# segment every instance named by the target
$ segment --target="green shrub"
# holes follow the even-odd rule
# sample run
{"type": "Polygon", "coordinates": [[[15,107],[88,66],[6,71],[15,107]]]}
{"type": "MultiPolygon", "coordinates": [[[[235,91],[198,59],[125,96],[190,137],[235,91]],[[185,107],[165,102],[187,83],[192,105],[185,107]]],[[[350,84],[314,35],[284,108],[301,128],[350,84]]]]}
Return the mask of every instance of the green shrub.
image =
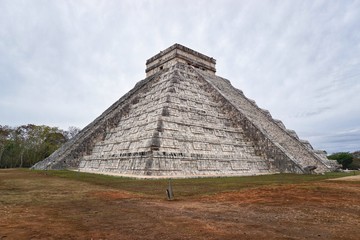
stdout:
{"type": "Polygon", "coordinates": [[[328,158],[333,160],[337,160],[338,163],[342,165],[343,169],[345,169],[349,168],[349,166],[353,161],[353,155],[351,153],[347,152],[337,152],[339,153],[335,153],[329,156],[328,157],[328,158]]]}
{"type": "Polygon", "coordinates": [[[360,158],[354,158],[352,162],[349,166],[349,169],[356,170],[360,169],[360,158]]]}

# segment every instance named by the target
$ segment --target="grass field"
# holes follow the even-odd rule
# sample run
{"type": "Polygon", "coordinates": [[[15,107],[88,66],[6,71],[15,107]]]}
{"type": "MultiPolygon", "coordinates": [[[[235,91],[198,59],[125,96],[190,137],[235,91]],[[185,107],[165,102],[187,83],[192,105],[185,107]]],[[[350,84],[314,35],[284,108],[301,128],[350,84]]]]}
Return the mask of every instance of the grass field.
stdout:
{"type": "MultiPolygon", "coordinates": [[[[355,172],[345,173],[340,173],[328,173],[324,175],[309,175],[287,174],[264,175],[245,177],[201,178],[179,179],[172,179],[171,182],[177,194],[177,199],[180,199],[192,197],[197,197],[202,195],[241,190],[247,188],[254,188],[264,186],[271,186],[285,184],[303,183],[347,176],[349,176],[360,173],[355,172]]],[[[144,195],[150,197],[165,198],[165,191],[169,183],[169,179],[140,179],[120,177],[71,171],[35,171],[39,174],[44,174],[48,176],[54,176],[93,184],[99,186],[110,187],[144,195]]]]}
{"type": "Polygon", "coordinates": [[[0,239],[214,239],[360,239],[360,175],[351,181],[346,181],[341,177],[350,176],[360,173],[331,173],[323,175],[306,175],[284,174],[243,177],[176,179],[171,180],[175,196],[175,201],[167,201],[165,191],[168,185],[168,179],[154,180],[134,179],[67,171],[34,171],[23,169],[2,169],[0,173],[0,239]]]}

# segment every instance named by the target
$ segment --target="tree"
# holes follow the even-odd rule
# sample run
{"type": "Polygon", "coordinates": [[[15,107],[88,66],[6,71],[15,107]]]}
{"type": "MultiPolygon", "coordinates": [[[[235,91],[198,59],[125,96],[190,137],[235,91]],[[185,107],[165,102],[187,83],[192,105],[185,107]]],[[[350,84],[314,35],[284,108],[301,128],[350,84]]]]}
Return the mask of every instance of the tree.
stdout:
{"type": "Polygon", "coordinates": [[[2,165],[2,157],[5,150],[5,148],[7,144],[11,129],[7,126],[1,126],[0,124],[0,169],[2,165]]]}
{"type": "Polygon", "coordinates": [[[42,125],[38,126],[33,124],[29,124],[13,128],[6,126],[0,126],[0,168],[29,167],[37,162],[42,160],[50,155],[64,143],[68,140],[67,135],[68,133],[56,127],[51,127],[42,125]]]}
{"type": "Polygon", "coordinates": [[[342,164],[343,168],[343,169],[347,169],[352,162],[353,160],[353,155],[351,153],[347,152],[337,152],[339,153],[335,153],[327,157],[330,159],[335,160],[340,164],[342,164]]]}
{"type": "Polygon", "coordinates": [[[41,158],[44,159],[49,156],[63,144],[67,141],[67,139],[63,133],[59,132],[49,132],[45,137],[45,138],[41,145],[41,158]]]}
{"type": "Polygon", "coordinates": [[[67,138],[70,139],[72,138],[79,133],[81,129],[77,127],[71,126],[67,129],[69,130],[65,132],[67,138]]]}

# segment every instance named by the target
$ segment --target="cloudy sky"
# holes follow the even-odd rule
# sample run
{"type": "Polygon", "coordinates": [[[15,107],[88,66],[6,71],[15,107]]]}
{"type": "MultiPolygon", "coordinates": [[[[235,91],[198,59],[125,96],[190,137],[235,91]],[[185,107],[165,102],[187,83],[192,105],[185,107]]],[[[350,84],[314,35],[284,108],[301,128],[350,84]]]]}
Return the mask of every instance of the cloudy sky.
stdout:
{"type": "Polygon", "coordinates": [[[133,87],[137,82],[145,77],[145,61],[176,42],[217,59],[217,75],[227,78],[237,88],[243,90],[246,96],[256,101],[259,106],[269,110],[274,118],[282,120],[287,128],[295,130],[301,138],[309,140],[315,148],[330,152],[360,150],[360,1],[334,0],[283,0],[279,1],[253,0],[233,0],[204,1],[190,0],[115,1],[69,0],[0,0],[0,125],[16,126],[29,123],[56,126],[66,130],[69,126],[84,127],[98,116],[108,107],[133,87]]]}

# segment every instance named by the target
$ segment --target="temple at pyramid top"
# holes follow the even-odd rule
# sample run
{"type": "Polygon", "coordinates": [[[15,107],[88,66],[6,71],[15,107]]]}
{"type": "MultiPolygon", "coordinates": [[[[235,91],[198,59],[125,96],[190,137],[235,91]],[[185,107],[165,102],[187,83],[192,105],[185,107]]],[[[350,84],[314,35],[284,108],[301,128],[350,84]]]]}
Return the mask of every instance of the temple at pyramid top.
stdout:
{"type": "Polygon", "coordinates": [[[146,68],[145,72],[147,77],[152,75],[157,72],[165,68],[168,68],[178,62],[190,65],[196,68],[198,68],[204,71],[215,74],[216,71],[215,66],[217,61],[213,58],[207,56],[191,49],[179,44],[175,44],[170,47],[152,57],[146,61],[146,68]]]}

